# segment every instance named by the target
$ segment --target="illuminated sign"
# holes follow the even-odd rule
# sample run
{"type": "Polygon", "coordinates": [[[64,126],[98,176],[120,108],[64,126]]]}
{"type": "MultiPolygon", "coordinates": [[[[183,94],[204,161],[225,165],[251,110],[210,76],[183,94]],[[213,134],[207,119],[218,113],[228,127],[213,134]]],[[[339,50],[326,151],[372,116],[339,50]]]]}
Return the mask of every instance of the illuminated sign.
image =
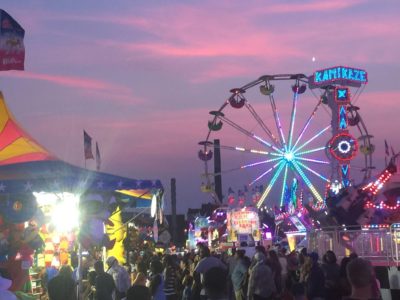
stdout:
{"type": "Polygon", "coordinates": [[[254,231],[259,229],[259,221],[258,212],[249,208],[245,209],[235,210],[228,211],[227,216],[227,227],[228,231],[232,230],[237,232],[237,234],[253,234],[254,231]]]}
{"type": "Polygon", "coordinates": [[[350,92],[348,87],[336,87],[335,90],[335,100],[336,102],[341,104],[345,103],[349,103],[351,99],[350,98],[350,92]]]}
{"type": "Polygon", "coordinates": [[[334,67],[326,69],[316,71],[313,76],[313,85],[325,85],[330,83],[334,83],[353,82],[361,84],[365,84],[368,82],[367,73],[365,70],[348,67],[338,66],[339,67],[334,67]]]}

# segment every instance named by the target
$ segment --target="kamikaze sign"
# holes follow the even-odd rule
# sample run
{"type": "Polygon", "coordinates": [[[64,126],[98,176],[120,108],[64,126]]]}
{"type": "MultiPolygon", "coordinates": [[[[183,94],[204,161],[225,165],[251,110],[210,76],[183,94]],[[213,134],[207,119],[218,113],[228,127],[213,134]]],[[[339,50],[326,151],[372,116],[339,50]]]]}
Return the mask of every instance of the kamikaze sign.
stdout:
{"type": "Polygon", "coordinates": [[[0,9],[0,71],[11,70],[24,70],[25,50],[23,41],[25,32],[23,28],[6,12],[0,9]]]}

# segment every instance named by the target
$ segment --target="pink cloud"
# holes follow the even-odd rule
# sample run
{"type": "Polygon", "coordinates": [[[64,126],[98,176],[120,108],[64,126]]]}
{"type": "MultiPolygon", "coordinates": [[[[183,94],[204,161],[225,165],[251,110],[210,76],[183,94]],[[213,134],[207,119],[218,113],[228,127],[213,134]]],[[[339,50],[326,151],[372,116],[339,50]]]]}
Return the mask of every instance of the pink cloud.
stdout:
{"type": "Polygon", "coordinates": [[[111,96],[115,99],[124,100],[133,100],[136,102],[141,101],[141,99],[136,98],[131,95],[131,90],[128,88],[121,85],[118,85],[99,80],[89,78],[81,77],[77,77],[58,75],[38,73],[34,72],[26,71],[21,72],[17,71],[11,71],[7,72],[1,72],[0,76],[7,77],[19,78],[24,79],[30,79],[50,82],[62,86],[70,88],[75,88],[80,90],[84,93],[90,93],[102,97],[111,96]]]}
{"type": "MultiPolygon", "coordinates": [[[[351,1],[334,0],[332,1],[291,2],[287,4],[275,3],[267,5],[262,1],[244,10],[242,4],[233,4],[229,2],[221,2],[216,7],[214,2],[203,3],[199,5],[170,5],[161,7],[139,8],[133,13],[128,10],[118,15],[112,14],[71,15],[58,13],[44,15],[40,13],[44,21],[66,20],[82,22],[94,22],[121,26],[126,30],[142,31],[143,34],[128,36],[122,39],[98,38],[95,42],[98,49],[95,54],[91,49],[86,49],[86,55],[81,55],[82,46],[77,49],[70,47],[71,59],[79,61],[83,57],[90,57],[85,63],[100,61],[103,54],[112,48],[113,53],[120,53],[129,63],[136,62],[141,64],[156,59],[179,71],[190,73],[187,77],[193,82],[202,82],[259,72],[261,65],[269,69],[277,67],[285,68],[284,63],[294,66],[298,63],[309,61],[313,55],[325,62],[341,60],[362,63],[373,60],[382,64],[397,57],[397,50],[387,46],[382,52],[382,42],[371,43],[371,39],[384,40],[399,34],[400,23],[395,16],[386,16],[382,23],[366,22],[371,16],[365,13],[337,15],[337,11],[344,10],[363,4],[364,0],[351,1]],[[282,23],[279,28],[268,26],[268,21],[261,20],[272,15],[287,15],[291,13],[308,13],[322,12],[311,18],[302,17],[299,31],[290,21],[282,23]],[[171,60],[187,60],[191,67],[194,62],[203,58],[210,59],[195,70],[190,67],[182,71],[179,64],[174,64],[171,60]],[[250,58],[254,63],[244,63],[250,58]],[[318,46],[311,41],[318,41],[318,46]],[[352,51],[347,50],[350,44],[352,51]],[[235,61],[224,61],[230,58],[235,61]]],[[[83,40],[79,32],[75,38],[83,40]]]]}

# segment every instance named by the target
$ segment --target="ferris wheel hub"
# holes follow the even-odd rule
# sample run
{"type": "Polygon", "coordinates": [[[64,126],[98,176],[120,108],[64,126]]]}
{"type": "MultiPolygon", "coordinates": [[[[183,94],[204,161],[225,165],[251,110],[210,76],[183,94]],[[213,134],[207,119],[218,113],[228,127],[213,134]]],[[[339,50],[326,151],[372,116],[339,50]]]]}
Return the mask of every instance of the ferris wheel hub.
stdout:
{"type": "Polygon", "coordinates": [[[284,159],[288,162],[289,162],[293,161],[295,157],[293,153],[289,151],[290,152],[285,152],[283,156],[284,156],[284,159]]]}

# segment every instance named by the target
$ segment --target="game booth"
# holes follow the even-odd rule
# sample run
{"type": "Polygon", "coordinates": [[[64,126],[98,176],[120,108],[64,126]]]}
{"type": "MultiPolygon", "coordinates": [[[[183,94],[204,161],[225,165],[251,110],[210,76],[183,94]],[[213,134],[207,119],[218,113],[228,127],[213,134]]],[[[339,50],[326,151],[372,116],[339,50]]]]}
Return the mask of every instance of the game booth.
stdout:
{"type": "Polygon", "coordinates": [[[123,264],[126,258],[123,245],[127,227],[122,221],[121,212],[125,206],[151,208],[155,210],[160,205],[163,187],[159,180],[137,180],[89,170],[72,165],[57,158],[28,135],[16,121],[9,111],[0,92],[0,276],[13,280],[9,290],[13,292],[21,299],[37,299],[43,292],[48,275],[55,274],[60,266],[67,264],[77,268],[85,254],[97,258],[113,255],[123,264]]]}

